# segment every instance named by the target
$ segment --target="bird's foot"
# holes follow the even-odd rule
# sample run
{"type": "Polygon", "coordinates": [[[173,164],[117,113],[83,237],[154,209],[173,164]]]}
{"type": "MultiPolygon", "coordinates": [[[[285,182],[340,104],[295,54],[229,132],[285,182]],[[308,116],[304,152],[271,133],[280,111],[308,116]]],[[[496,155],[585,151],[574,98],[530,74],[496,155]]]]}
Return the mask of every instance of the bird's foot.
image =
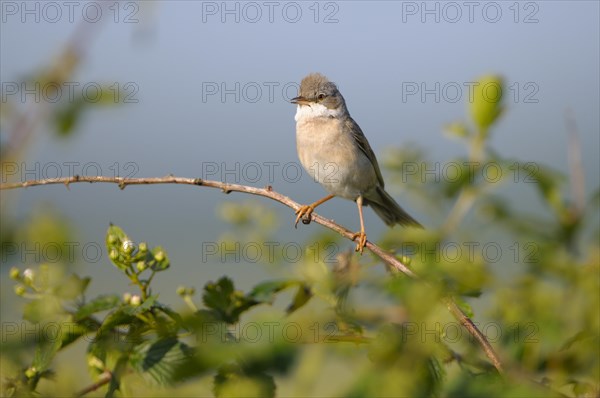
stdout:
{"type": "Polygon", "coordinates": [[[356,240],[358,238],[357,244],[355,250],[357,252],[363,253],[364,248],[366,244],[367,238],[366,234],[363,230],[359,232],[355,233],[352,238],[352,240],[356,240]]]}
{"type": "Polygon", "coordinates": [[[297,216],[295,220],[295,228],[297,228],[297,225],[301,218],[304,224],[309,224],[311,220],[311,218],[310,217],[314,209],[314,207],[310,205],[304,205],[299,208],[299,209],[294,212],[297,216]]]}

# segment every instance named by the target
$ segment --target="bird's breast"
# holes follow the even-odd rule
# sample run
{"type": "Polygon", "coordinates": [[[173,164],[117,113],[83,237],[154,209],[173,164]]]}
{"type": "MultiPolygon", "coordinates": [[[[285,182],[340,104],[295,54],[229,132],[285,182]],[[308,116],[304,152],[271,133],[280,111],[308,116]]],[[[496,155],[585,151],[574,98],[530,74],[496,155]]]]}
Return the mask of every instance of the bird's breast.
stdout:
{"type": "Polygon", "coordinates": [[[370,161],[358,147],[350,131],[345,131],[346,125],[342,119],[333,117],[298,118],[296,125],[297,150],[300,161],[311,177],[322,185],[332,194],[354,200],[360,195],[372,188],[377,180],[374,169],[370,161]]]}

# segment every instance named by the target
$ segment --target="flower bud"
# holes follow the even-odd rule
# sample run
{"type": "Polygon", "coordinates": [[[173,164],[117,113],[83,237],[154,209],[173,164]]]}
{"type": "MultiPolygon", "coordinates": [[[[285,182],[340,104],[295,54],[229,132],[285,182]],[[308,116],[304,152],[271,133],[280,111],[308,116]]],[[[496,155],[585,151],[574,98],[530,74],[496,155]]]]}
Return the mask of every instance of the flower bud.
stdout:
{"type": "Polygon", "coordinates": [[[109,253],[109,258],[114,261],[118,259],[119,255],[117,250],[115,249],[111,249],[109,253]]]}
{"type": "Polygon", "coordinates": [[[18,296],[23,296],[26,292],[26,288],[22,285],[17,285],[14,287],[15,293],[18,296]]]}
{"type": "Polygon", "coordinates": [[[124,241],[122,245],[123,249],[127,254],[132,254],[135,249],[135,245],[133,241],[129,240],[125,241],[124,241]]]}
{"type": "Polygon", "coordinates": [[[26,377],[30,379],[34,377],[36,375],[37,371],[38,370],[34,367],[29,367],[25,372],[26,377]]]}
{"type": "Polygon", "coordinates": [[[33,282],[34,275],[35,275],[33,270],[29,268],[28,268],[24,271],[23,276],[24,282],[27,284],[31,284],[32,280],[33,282]]]}
{"type": "Polygon", "coordinates": [[[493,124],[501,113],[502,109],[501,101],[502,97],[503,81],[501,77],[492,75],[488,75],[480,78],[474,87],[473,96],[469,105],[472,119],[481,131],[484,132],[493,124]]]}
{"type": "Polygon", "coordinates": [[[11,279],[15,280],[19,279],[20,275],[20,272],[18,268],[14,267],[12,267],[9,274],[11,279]]]}
{"type": "Polygon", "coordinates": [[[103,370],[105,367],[105,365],[98,357],[94,356],[90,356],[88,359],[88,366],[92,368],[97,368],[95,369],[103,370]]]}
{"type": "Polygon", "coordinates": [[[133,295],[131,298],[130,303],[131,305],[136,307],[140,305],[141,303],[141,297],[138,295],[133,295]]]}
{"type": "Polygon", "coordinates": [[[129,304],[130,303],[132,298],[132,294],[128,292],[127,292],[123,294],[123,302],[127,304],[129,304]]]}
{"type": "Polygon", "coordinates": [[[118,238],[115,234],[109,234],[107,237],[107,242],[110,244],[115,244],[117,242],[118,238]]]}
{"type": "Polygon", "coordinates": [[[411,258],[403,255],[404,256],[400,256],[399,259],[403,265],[409,266],[411,263],[411,258]]]}
{"type": "Polygon", "coordinates": [[[136,264],[136,268],[141,272],[145,270],[147,267],[145,261],[138,261],[136,264]]]}

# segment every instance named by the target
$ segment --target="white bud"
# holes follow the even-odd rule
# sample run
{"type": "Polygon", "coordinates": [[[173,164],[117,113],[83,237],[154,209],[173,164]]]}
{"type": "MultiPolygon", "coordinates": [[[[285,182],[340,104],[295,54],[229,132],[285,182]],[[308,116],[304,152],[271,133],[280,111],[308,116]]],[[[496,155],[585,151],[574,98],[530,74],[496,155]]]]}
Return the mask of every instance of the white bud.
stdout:
{"type": "Polygon", "coordinates": [[[130,254],[134,251],[135,247],[135,245],[133,241],[129,240],[125,241],[122,243],[123,249],[126,253],[130,254]]]}
{"type": "Polygon", "coordinates": [[[123,294],[123,301],[128,304],[131,302],[132,294],[127,292],[123,294]]]}
{"type": "Polygon", "coordinates": [[[35,274],[33,270],[29,268],[28,268],[24,270],[23,275],[24,281],[30,283],[32,282],[35,274]]]}
{"type": "Polygon", "coordinates": [[[133,306],[139,306],[141,303],[141,297],[138,295],[134,295],[131,297],[130,304],[133,306]]]}

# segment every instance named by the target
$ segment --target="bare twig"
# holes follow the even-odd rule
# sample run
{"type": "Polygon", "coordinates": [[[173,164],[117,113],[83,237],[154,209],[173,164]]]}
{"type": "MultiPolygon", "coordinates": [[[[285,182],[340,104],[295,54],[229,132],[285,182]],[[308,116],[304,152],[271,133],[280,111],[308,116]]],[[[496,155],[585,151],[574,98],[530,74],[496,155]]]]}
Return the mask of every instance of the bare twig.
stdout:
{"type": "Polygon", "coordinates": [[[105,372],[101,374],[98,380],[94,383],[77,392],[75,395],[77,397],[81,397],[87,394],[96,390],[104,385],[109,383],[110,382],[112,378],[112,374],[110,371],[106,370],[105,372]]]}
{"type": "MultiPolygon", "coordinates": [[[[0,185],[0,190],[5,190],[30,187],[40,185],[63,184],[68,187],[72,183],[86,182],[93,183],[110,183],[117,184],[122,189],[129,185],[170,184],[183,184],[210,187],[220,189],[225,193],[236,192],[241,192],[269,198],[285,205],[295,210],[299,209],[301,205],[288,197],[276,192],[269,186],[265,188],[259,188],[235,184],[231,184],[218,181],[178,177],[173,176],[146,178],[131,178],[96,176],[80,176],[76,175],[71,177],[25,181],[25,182],[5,184],[0,185]]],[[[451,297],[446,297],[443,301],[449,311],[454,317],[476,340],[499,373],[503,373],[502,364],[490,343],[485,336],[476,326],[470,318],[459,308],[451,297]]],[[[419,279],[417,275],[397,258],[371,242],[367,241],[366,247],[383,261],[388,267],[413,279],[419,279]]],[[[348,239],[353,241],[355,233],[334,222],[315,213],[311,213],[312,220],[338,233],[348,239]]]]}

